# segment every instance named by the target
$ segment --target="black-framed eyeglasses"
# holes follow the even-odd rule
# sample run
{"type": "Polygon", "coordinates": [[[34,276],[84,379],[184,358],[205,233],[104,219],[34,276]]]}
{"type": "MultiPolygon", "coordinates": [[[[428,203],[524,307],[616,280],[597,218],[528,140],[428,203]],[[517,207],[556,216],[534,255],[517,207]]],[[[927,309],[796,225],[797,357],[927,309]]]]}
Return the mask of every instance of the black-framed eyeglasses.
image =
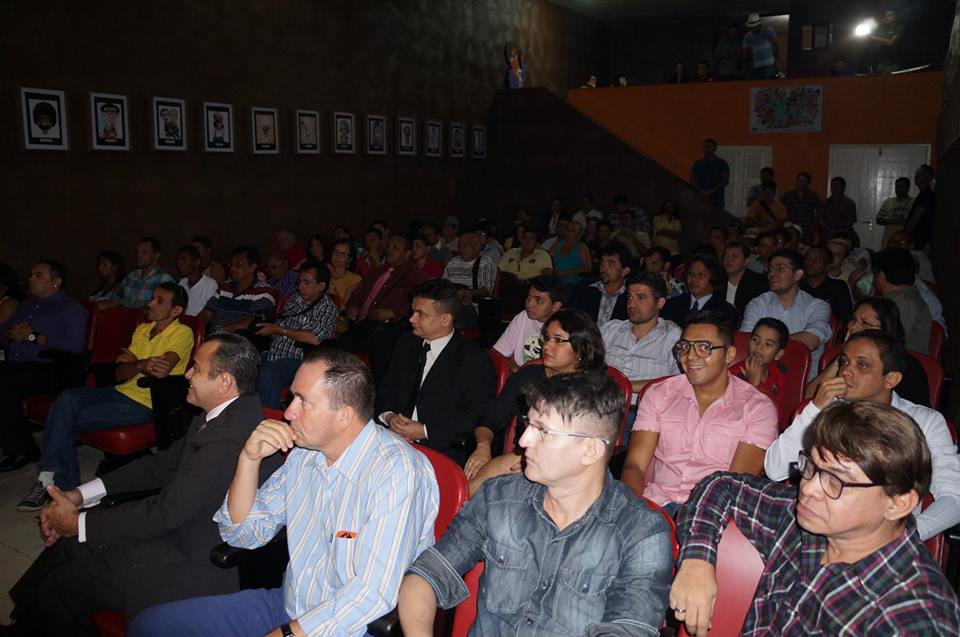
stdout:
{"type": "Polygon", "coordinates": [[[543,442],[547,436],[567,437],[581,439],[594,439],[599,440],[606,445],[610,445],[611,441],[601,436],[574,432],[569,432],[550,429],[538,424],[530,422],[525,415],[521,419],[525,425],[527,430],[532,430],[536,432],[537,436],[537,442],[543,442]]]}
{"type": "Polygon", "coordinates": [[[779,264],[777,265],[771,265],[766,268],[767,273],[782,272],[794,271],[797,269],[792,266],[783,264],[779,264]]]}
{"type": "Polygon", "coordinates": [[[833,473],[816,465],[810,456],[801,450],[798,457],[797,468],[803,480],[811,480],[815,474],[819,474],[820,485],[825,495],[831,499],[836,500],[840,498],[844,488],[864,488],[886,486],[878,483],[857,483],[845,481],[833,473]]]}
{"type": "Polygon", "coordinates": [[[672,350],[675,355],[685,355],[692,350],[701,358],[708,358],[714,350],[721,349],[726,349],[728,345],[719,345],[713,344],[708,341],[690,341],[681,339],[673,346],[672,350]]]}
{"type": "Polygon", "coordinates": [[[571,338],[565,338],[558,336],[541,335],[539,338],[540,345],[542,346],[548,342],[558,345],[571,342],[571,338]]]}

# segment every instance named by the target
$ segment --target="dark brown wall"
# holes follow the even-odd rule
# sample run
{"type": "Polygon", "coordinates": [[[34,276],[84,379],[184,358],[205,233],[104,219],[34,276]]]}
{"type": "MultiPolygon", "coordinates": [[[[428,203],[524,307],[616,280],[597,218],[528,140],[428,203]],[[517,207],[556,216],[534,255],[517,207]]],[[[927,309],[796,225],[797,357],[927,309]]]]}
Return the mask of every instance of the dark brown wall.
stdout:
{"type": "Polygon", "coordinates": [[[174,248],[197,232],[211,235],[222,256],[233,243],[248,242],[267,247],[275,227],[289,225],[302,236],[345,222],[357,230],[379,216],[405,227],[408,217],[436,218],[453,213],[470,219],[477,213],[488,162],[453,158],[334,156],[330,153],[329,114],[336,110],[389,116],[388,139],[393,142],[396,115],[417,117],[422,135],[424,119],[483,123],[495,91],[503,84],[503,45],[517,41],[525,52],[530,82],[561,93],[594,68],[600,28],[596,23],[545,1],[363,0],[324,3],[306,0],[267,0],[140,2],[102,0],[95,5],[67,0],[5,3],[0,37],[0,122],[0,187],[5,223],[0,239],[0,258],[23,270],[41,253],[62,258],[73,272],[76,292],[91,287],[93,255],[101,248],[116,247],[132,257],[134,239],[141,234],[154,234],[167,246],[164,265],[172,269],[174,248]],[[296,156],[286,143],[279,156],[253,156],[250,152],[250,106],[278,107],[281,142],[289,142],[294,109],[308,107],[322,112],[324,147],[321,156],[296,156]],[[66,90],[70,151],[23,151],[19,86],[66,90]],[[89,91],[125,94],[129,99],[132,148],[129,152],[91,151],[89,91]],[[150,101],[153,95],[187,99],[189,150],[181,154],[150,150],[150,101]],[[198,128],[203,100],[233,103],[237,151],[226,155],[203,153],[198,128]]]}
{"type": "MultiPolygon", "coordinates": [[[[960,253],[957,249],[960,232],[960,217],[957,213],[960,208],[960,6],[955,13],[944,71],[945,80],[943,108],[939,123],[936,191],[938,212],[931,255],[938,276],[937,280],[951,337],[947,343],[947,348],[942,358],[945,366],[955,380],[960,369],[960,280],[955,275],[960,269],[960,253]]],[[[960,422],[960,384],[954,380],[949,398],[951,406],[947,414],[955,423],[960,422]]]]}

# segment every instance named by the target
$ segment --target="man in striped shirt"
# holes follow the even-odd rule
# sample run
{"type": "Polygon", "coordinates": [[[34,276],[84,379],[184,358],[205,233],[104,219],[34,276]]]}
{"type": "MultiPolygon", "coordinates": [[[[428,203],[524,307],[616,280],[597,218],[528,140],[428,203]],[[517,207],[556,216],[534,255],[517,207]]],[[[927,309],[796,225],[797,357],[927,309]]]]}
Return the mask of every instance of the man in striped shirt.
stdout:
{"type": "Polygon", "coordinates": [[[244,331],[254,323],[272,319],[276,309],[276,292],[265,282],[257,279],[260,258],[259,251],[250,246],[240,246],[233,250],[228,264],[230,280],[224,283],[209,300],[198,318],[209,326],[209,333],[221,331],[232,332],[244,331]]]}
{"type": "Polygon", "coordinates": [[[405,441],[372,421],[374,389],[371,373],[356,357],[335,349],[318,349],[307,354],[290,388],[295,399],[284,415],[291,423],[265,419],[252,434],[240,454],[234,478],[221,509],[215,515],[222,537],[233,545],[251,549],[268,543],[282,526],[286,526],[290,558],[282,588],[247,590],[232,595],[203,597],[154,607],[140,614],[127,632],[133,637],[158,636],[285,637],[289,635],[364,635],[368,624],[395,606],[401,577],[414,558],[432,544],[439,499],[437,482],[428,460],[405,441]],[[283,466],[258,490],[255,480],[260,462],[278,450],[290,452],[283,466]]]}
{"type": "Polygon", "coordinates": [[[955,593],[919,538],[912,512],[927,493],[931,482],[931,455],[919,426],[905,413],[877,402],[843,402],[824,408],[803,435],[803,448],[798,457],[800,489],[755,477],[718,472],[701,481],[681,510],[676,524],[680,545],[680,566],[670,592],[670,606],[692,635],[707,635],[719,587],[715,566],[720,535],[730,519],[759,553],[765,566],[741,631],[743,636],[778,635],[899,635],[960,635],[960,609],[955,593]]]}

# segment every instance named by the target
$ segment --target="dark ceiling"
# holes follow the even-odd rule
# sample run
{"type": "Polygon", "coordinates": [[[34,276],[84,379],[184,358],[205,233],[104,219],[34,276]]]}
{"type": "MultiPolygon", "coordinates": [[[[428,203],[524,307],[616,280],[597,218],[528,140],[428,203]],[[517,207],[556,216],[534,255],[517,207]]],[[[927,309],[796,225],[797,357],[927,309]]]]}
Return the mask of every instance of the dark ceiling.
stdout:
{"type": "Polygon", "coordinates": [[[789,0],[550,0],[553,2],[583,15],[599,20],[607,20],[630,16],[653,15],[729,15],[739,13],[746,15],[756,11],[767,15],[787,12],[790,4],[789,0]]]}

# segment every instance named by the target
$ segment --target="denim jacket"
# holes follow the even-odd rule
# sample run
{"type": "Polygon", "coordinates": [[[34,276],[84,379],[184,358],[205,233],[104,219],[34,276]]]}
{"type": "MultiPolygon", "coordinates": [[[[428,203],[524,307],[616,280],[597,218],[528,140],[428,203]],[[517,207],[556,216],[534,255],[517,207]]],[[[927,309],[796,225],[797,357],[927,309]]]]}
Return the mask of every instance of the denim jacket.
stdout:
{"type": "Polygon", "coordinates": [[[542,507],[547,487],[527,480],[522,474],[488,480],[474,498],[470,499],[438,543],[421,554],[407,571],[423,577],[433,589],[440,607],[451,609],[469,596],[461,576],[483,559],[486,568],[480,582],[477,619],[471,629],[470,636],[533,635],[656,635],[665,614],[672,567],[672,541],[669,525],[659,512],[652,510],[608,473],[600,496],[581,518],[560,532],[542,507]]]}

